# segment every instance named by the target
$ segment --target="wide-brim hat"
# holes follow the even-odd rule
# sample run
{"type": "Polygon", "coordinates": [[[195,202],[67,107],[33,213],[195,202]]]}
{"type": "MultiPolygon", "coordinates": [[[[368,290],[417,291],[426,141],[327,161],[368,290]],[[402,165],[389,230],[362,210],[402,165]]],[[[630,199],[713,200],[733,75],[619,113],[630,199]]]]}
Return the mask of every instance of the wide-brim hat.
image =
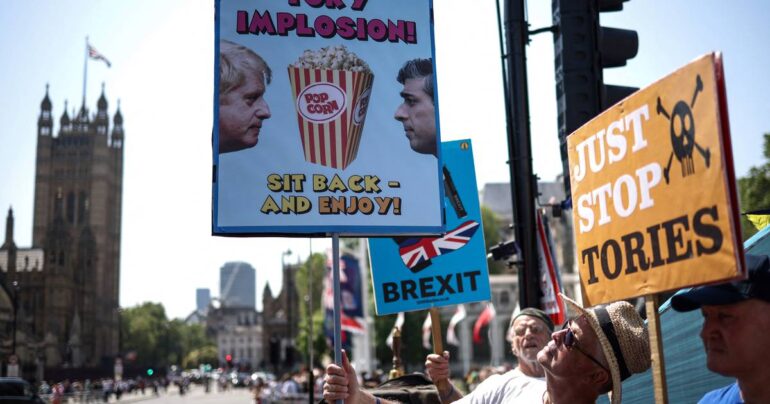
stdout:
{"type": "Polygon", "coordinates": [[[704,305],[724,305],[737,303],[750,299],[758,299],[770,302],[770,258],[766,255],[758,255],[746,254],[745,259],[748,277],[744,280],[708,286],[697,287],[676,295],[671,300],[671,305],[674,310],[682,312],[691,311],[699,308],[704,305]]]}
{"type": "Polygon", "coordinates": [[[614,302],[607,305],[600,305],[589,308],[584,308],[579,304],[562,294],[561,296],[573,312],[579,315],[584,315],[597,336],[610,370],[612,381],[612,390],[609,394],[610,402],[614,404],[620,404],[622,400],[622,381],[634,374],[646,371],[651,366],[651,358],[648,333],[646,324],[632,305],[625,301],[614,302]]]}

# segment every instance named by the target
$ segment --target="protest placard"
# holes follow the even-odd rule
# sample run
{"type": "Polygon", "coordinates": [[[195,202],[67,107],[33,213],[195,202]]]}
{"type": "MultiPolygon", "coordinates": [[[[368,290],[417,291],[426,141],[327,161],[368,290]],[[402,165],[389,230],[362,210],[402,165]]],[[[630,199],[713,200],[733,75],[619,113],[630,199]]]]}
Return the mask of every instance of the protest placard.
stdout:
{"type": "Polygon", "coordinates": [[[738,204],[736,194],[727,113],[723,68],[719,54],[707,54],[620,102],[589,122],[569,136],[568,145],[577,254],[584,301],[590,305],[739,277],[743,271],[737,214],[738,204]]]}
{"type": "Polygon", "coordinates": [[[436,83],[430,1],[405,0],[373,1],[353,0],[317,1],[308,0],[216,1],[215,92],[214,101],[212,233],[219,235],[271,235],[322,234],[363,235],[433,234],[443,232],[440,174],[438,108],[434,103],[436,83]]]}
{"type": "Polygon", "coordinates": [[[382,315],[406,311],[411,311],[490,299],[489,278],[481,214],[479,205],[472,151],[470,139],[442,143],[442,154],[444,158],[443,177],[445,190],[447,234],[435,237],[407,237],[370,239],[369,244],[372,267],[372,276],[377,314],[382,315]]]}

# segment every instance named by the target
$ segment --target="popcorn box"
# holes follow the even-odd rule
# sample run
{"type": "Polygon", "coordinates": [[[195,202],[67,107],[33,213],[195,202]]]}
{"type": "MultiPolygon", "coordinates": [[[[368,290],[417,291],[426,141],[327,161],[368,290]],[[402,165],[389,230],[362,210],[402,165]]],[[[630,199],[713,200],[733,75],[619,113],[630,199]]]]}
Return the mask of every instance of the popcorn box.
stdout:
{"type": "Polygon", "coordinates": [[[354,71],[288,66],[288,73],[296,108],[301,140],[306,161],[337,169],[344,169],[354,161],[357,155],[374,79],[374,75],[367,71],[354,71]]]}

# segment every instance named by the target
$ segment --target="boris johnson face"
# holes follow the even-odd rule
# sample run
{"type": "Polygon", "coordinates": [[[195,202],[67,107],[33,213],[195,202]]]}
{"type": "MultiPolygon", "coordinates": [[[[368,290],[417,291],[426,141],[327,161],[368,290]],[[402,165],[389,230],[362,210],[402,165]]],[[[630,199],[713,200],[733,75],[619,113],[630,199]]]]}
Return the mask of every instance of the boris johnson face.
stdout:
{"type": "Polygon", "coordinates": [[[271,114],[269,107],[264,97],[266,88],[263,74],[259,72],[250,72],[245,75],[243,82],[219,97],[219,152],[224,153],[236,151],[252,147],[258,143],[260,133],[264,120],[270,118],[271,114]]]}

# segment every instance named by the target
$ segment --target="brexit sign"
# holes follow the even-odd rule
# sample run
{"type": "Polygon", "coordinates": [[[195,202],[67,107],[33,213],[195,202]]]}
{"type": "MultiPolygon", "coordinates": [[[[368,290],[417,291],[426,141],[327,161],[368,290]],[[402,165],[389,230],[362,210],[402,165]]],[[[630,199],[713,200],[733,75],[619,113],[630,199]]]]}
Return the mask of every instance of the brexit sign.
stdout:
{"type": "Polygon", "coordinates": [[[490,299],[489,279],[480,209],[478,199],[472,150],[470,139],[442,143],[443,166],[442,170],[445,193],[446,234],[432,237],[404,237],[369,239],[376,310],[378,315],[383,315],[406,311],[424,310],[433,307],[452,305],[490,299]]]}

